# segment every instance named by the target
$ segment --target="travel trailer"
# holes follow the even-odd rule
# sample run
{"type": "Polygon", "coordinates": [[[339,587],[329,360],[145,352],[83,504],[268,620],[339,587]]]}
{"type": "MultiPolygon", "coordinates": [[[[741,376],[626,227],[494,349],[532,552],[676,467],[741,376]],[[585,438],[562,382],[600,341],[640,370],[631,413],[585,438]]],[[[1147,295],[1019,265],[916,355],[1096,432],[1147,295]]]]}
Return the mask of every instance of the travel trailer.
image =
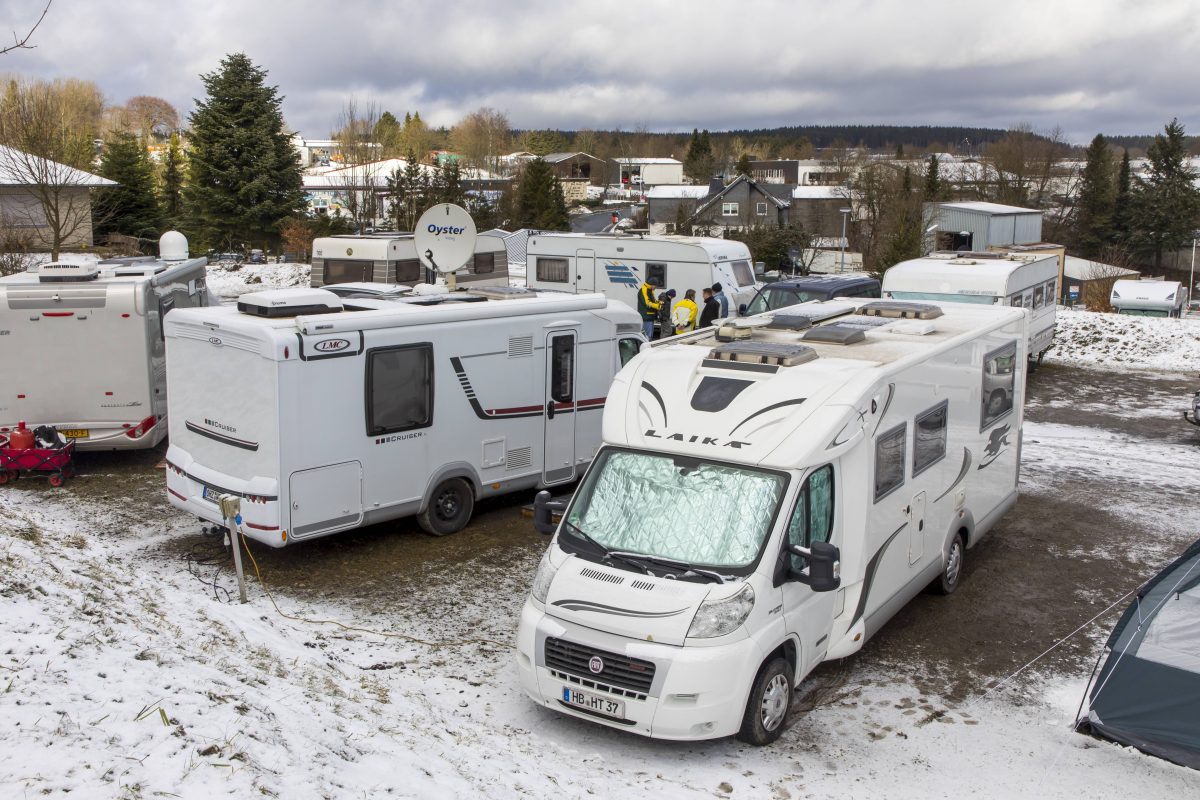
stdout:
{"type": "MultiPolygon", "coordinates": [[[[420,263],[413,234],[387,234],[349,235],[314,239],[310,285],[315,288],[330,284],[361,282],[410,285],[432,281],[432,277],[420,263]]],[[[502,237],[482,233],[475,240],[474,256],[454,274],[459,288],[509,285],[507,254],[502,237]]]]}
{"type": "Polygon", "coordinates": [[[243,295],[234,306],[173,312],[167,323],[168,380],[171,394],[171,444],[167,453],[167,491],[174,506],[223,526],[216,499],[225,492],[241,496],[245,535],[276,547],[413,514],[425,530],[440,536],[465,527],[477,499],[510,492],[571,482],[593,457],[600,441],[601,413],[612,377],[644,342],[636,313],[599,295],[541,295],[528,289],[491,288],[397,299],[343,298],[321,289],[275,290],[243,295]]]}
{"type": "Polygon", "coordinates": [[[0,434],[11,430],[23,419],[29,427],[53,425],[80,450],[114,450],[151,448],[167,435],[167,393],[162,319],[173,309],[208,306],[211,300],[206,285],[206,258],[188,258],[186,238],[174,231],[160,237],[160,257],[117,258],[85,264],[49,263],[0,279],[0,371],[3,377],[0,395],[0,434]]]}
{"type": "Polygon", "coordinates": [[[719,282],[729,300],[729,315],[734,317],[740,304],[749,303],[758,289],[748,249],[744,243],[716,238],[673,236],[667,235],[543,233],[529,236],[527,249],[527,285],[532,288],[572,292],[598,292],[636,308],[639,288],[645,280],[664,290],[675,289],[679,301],[688,289],[695,289],[698,304],[703,290],[719,282]]]}
{"type": "Polygon", "coordinates": [[[1058,262],[1056,255],[963,252],[959,253],[933,253],[926,257],[903,262],[890,268],[883,274],[882,297],[902,300],[1007,305],[1026,309],[1030,313],[1029,341],[1026,349],[1030,360],[1039,361],[1052,344],[1055,332],[1058,262]]]}
{"type": "Polygon", "coordinates": [[[1180,282],[1174,281],[1142,280],[1118,280],[1113,284],[1109,303],[1118,314],[1161,317],[1180,317],[1185,301],[1185,291],[1180,282]]]}
{"type": "MultiPolygon", "coordinates": [[[[517,663],[521,684],[535,702],[579,718],[661,739],[708,739],[734,734],[753,744],[766,744],[781,734],[794,687],[820,662],[854,654],[895,613],[927,585],[948,594],[960,584],[966,554],[1016,501],[1026,369],[1027,316],[1015,308],[857,300],[800,304],[673,338],[647,348],[615,378],[604,414],[603,445],[575,493],[539,566],[519,621],[517,663]]],[[[545,497],[539,494],[534,517],[546,528],[545,497]]]]}

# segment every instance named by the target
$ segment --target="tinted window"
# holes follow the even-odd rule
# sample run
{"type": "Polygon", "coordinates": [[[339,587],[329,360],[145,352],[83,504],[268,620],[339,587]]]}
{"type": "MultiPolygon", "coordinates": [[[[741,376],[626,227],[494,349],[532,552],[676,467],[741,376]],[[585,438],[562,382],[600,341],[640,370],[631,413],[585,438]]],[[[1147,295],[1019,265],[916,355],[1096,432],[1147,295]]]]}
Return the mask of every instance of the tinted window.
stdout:
{"type": "Polygon", "coordinates": [[[396,271],[395,281],[398,283],[409,283],[420,282],[422,279],[422,268],[419,260],[415,259],[398,260],[395,265],[396,271]]]}
{"type": "Polygon", "coordinates": [[[748,314],[755,314],[777,309],[815,299],[823,299],[811,293],[782,288],[766,288],[759,292],[749,306],[748,314]]]}
{"type": "Polygon", "coordinates": [[[476,274],[489,274],[494,272],[495,268],[495,253],[476,253],[474,256],[474,262],[472,271],[476,274]]]}
{"type": "Polygon", "coordinates": [[[372,262],[359,260],[335,259],[325,259],[324,264],[324,283],[362,282],[371,280],[372,262]]]}
{"type": "Polygon", "coordinates": [[[556,402],[568,403],[573,401],[573,390],[575,339],[574,335],[562,335],[552,338],[551,385],[551,398],[556,402]]]}
{"type": "Polygon", "coordinates": [[[902,424],[880,435],[876,440],[875,457],[874,500],[877,502],[904,484],[906,424],[902,424]]]}
{"type": "Polygon", "coordinates": [[[618,340],[618,348],[620,363],[622,367],[628,363],[634,357],[639,353],[642,340],[634,338],[623,338],[618,340]]]}
{"type": "Polygon", "coordinates": [[[537,257],[536,276],[537,281],[569,283],[567,259],[537,257]]]}
{"type": "Polygon", "coordinates": [[[666,277],[667,265],[663,263],[646,263],[646,280],[651,284],[658,287],[667,288],[666,277]]]}
{"type": "Polygon", "coordinates": [[[431,345],[423,344],[375,350],[369,353],[367,371],[367,435],[378,435],[429,426],[432,421],[433,399],[433,358],[431,345]]]}
{"type": "MultiPolygon", "coordinates": [[[[832,531],[833,515],[833,470],[830,465],[826,465],[811,473],[802,487],[788,526],[788,544],[809,548],[815,542],[828,542],[832,531]]],[[[791,558],[791,568],[796,571],[806,568],[806,559],[792,554],[791,558]]]]}
{"type": "Polygon", "coordinates": [[[981,400],[981,430],[986,428],[1012,410],[1015,383],[1016,347],[1015,341],[991,352],[984,358],[981,400]]]}
{"type": "Polygon", "coordinates": [[[735,261],[730,264],[738,287],[753,285],[755,282],[754,274],[749,262],[744,260],[735,261]]]}
{"type": "Polygon", "coordinates": [[[934,408],[918,416],[915,421],[913,475],[917,475],[944,457],[946,452],[947,442],[948,402],[943,402],[934,408]]]}
{"type": "Polygon", "coordinates": [[[1033,308],[1042,308],[1044,304],[1043,291],[1043,287],[1039,285],[1033,289],[1033,308]]]}

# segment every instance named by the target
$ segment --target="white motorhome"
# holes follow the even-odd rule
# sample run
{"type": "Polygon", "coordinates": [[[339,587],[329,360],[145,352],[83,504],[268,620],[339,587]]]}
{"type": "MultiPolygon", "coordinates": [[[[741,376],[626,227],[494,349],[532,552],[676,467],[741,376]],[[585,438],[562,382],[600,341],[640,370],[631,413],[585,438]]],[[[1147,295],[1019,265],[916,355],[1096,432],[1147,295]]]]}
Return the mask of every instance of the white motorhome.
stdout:
{"type": "Polygon", "coordinates": [[[186,239],[178,232],[168,232],[160,239],[160,257],[118,258],[85,264],[49,263],[0,279],[0,373],[4,390],[0,391],[0,433],[25,420],[28,426],[53,425],[80,450],[115,450],[151,448],[167,434],[167,393],[162,319],[170,310],[209,305],[205,258],[188,258],[186,239]]]}
{"type": "MultiPolygon", "coordinates": [[[[432,280],[420,263],[413,234],[371,234],[327,237],[314,240],[310,284],[314,288],[329,284],[361,282],[411,285],[432,280]]],[[[509,277],[507,255],[503,239],[498,236],[485,233],[476,237],[473,257],[455,273],[458,286],[462,288],[475,288],[485,286],[509,286],[509,277]]]]}
{"type": "MultiPolygon", "coordinates": [[[[645,350],[615,378],[604,415],[604,444],[569,504],[534,579],[519,622],[517,663],[521,684],[538,704],[612,727],[665,739],[703,739],[735,735],[761,745],[779,736],[795,686],[820,662],[854,654],[899,609],[927,585],[951,593],[960,583],[966,554],[1016,501],[1026,369],[1027,315],[1013,308],[836,299],[790,307],[668,340],[645,350]]],[[[544,528],[544,496],[536,504],[544,528]]]]}
{"type": "Polygon", "coordinates": [[[530,236],[527,247],[527,285],[532,288],[573,292],[599,292],[636,309],[638,291],[643,281],[677,292],[677,301],[683,299],[686,289],[695,289],[697,304],[701,305],[702,290],[720,282],[729,303],[729,316],[736,316],[738,305],[751,302],[758,288],[748,248],[744,243],[715,238],[629,233],[601,234],[541,233],[530,236]]]}
{"type": "Polygon", "coordinates": [[[1185,298],[1185,291],[1180,282],[1174,281],[1142,280],[1117,280],[1113,285],[1110,297],[1110,304],[1118,314],[1161,317],[1181,317],[1185,298]]]}
{"type": "Polygon", "coordinates": [[[926,257],[903,262],[888,269],[883,276],[882,293],[884,298],[918,301],[974,303],[989,305],[1007,305],[1026,309],[1030,315],[1028,351],[1030,360],[1040,361],[1045,352],[1052,346],[1055,332],[1057,285],[1059,270],[1057,256],[1017,253],[965,253],[933,253],[926,257]]]}
{"type": "Polygon", "coordinates": [[[219,525],[223,524],[215,499],[224,492],[241,496],[246,535],[276,547],[412,514],[428,532],[445,535],[467,524],[476,499],[524,489],[568,483],[592,459],[600,441],[601,413],[612,377],[643,343],[637,314],[598,295],[541,295],[528,289],[491,288],[393,300],[342,298],[321,289],[276,290],[243,295],[236,307],[176,311],[167,321],[168,378],[171,394],[171,443],[167,455],[167,487],[171,504],[219,525]]]}

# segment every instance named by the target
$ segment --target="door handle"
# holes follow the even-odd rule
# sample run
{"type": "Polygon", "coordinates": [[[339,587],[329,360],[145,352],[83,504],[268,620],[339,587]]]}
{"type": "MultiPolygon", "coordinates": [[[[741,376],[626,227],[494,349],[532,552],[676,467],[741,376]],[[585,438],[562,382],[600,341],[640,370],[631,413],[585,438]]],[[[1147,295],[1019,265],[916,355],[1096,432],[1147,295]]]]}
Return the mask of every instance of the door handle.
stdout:
{"type": "Polygon", "coordinates": [[[551,400],[547,401],[546,413],[548,421],[554,419],[554,402],[551,398],[551,400]]]}
{"type": "Polygon", "coordinates": [[[918,521],[918,530],[919,532],[923,531],[923,520],[918,521]]]}

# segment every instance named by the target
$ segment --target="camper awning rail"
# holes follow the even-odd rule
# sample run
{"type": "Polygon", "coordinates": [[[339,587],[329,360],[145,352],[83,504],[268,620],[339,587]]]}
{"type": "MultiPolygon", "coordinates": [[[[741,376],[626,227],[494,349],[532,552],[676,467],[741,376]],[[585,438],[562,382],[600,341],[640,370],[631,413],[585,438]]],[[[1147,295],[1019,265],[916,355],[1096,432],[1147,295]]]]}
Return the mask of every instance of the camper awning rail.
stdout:
{"type": "Polygon", "coordinates": [[[295,326],[301,333],[310,335],[352,331],[425,325],[464,320],[527,316],[533,314],[564,313],[603,309],[609,301],[601,294],[583,294],[483,302],[416,307],[408,305],[382,310],[345,312],[336,314],[295,317],[295,326]]]}

